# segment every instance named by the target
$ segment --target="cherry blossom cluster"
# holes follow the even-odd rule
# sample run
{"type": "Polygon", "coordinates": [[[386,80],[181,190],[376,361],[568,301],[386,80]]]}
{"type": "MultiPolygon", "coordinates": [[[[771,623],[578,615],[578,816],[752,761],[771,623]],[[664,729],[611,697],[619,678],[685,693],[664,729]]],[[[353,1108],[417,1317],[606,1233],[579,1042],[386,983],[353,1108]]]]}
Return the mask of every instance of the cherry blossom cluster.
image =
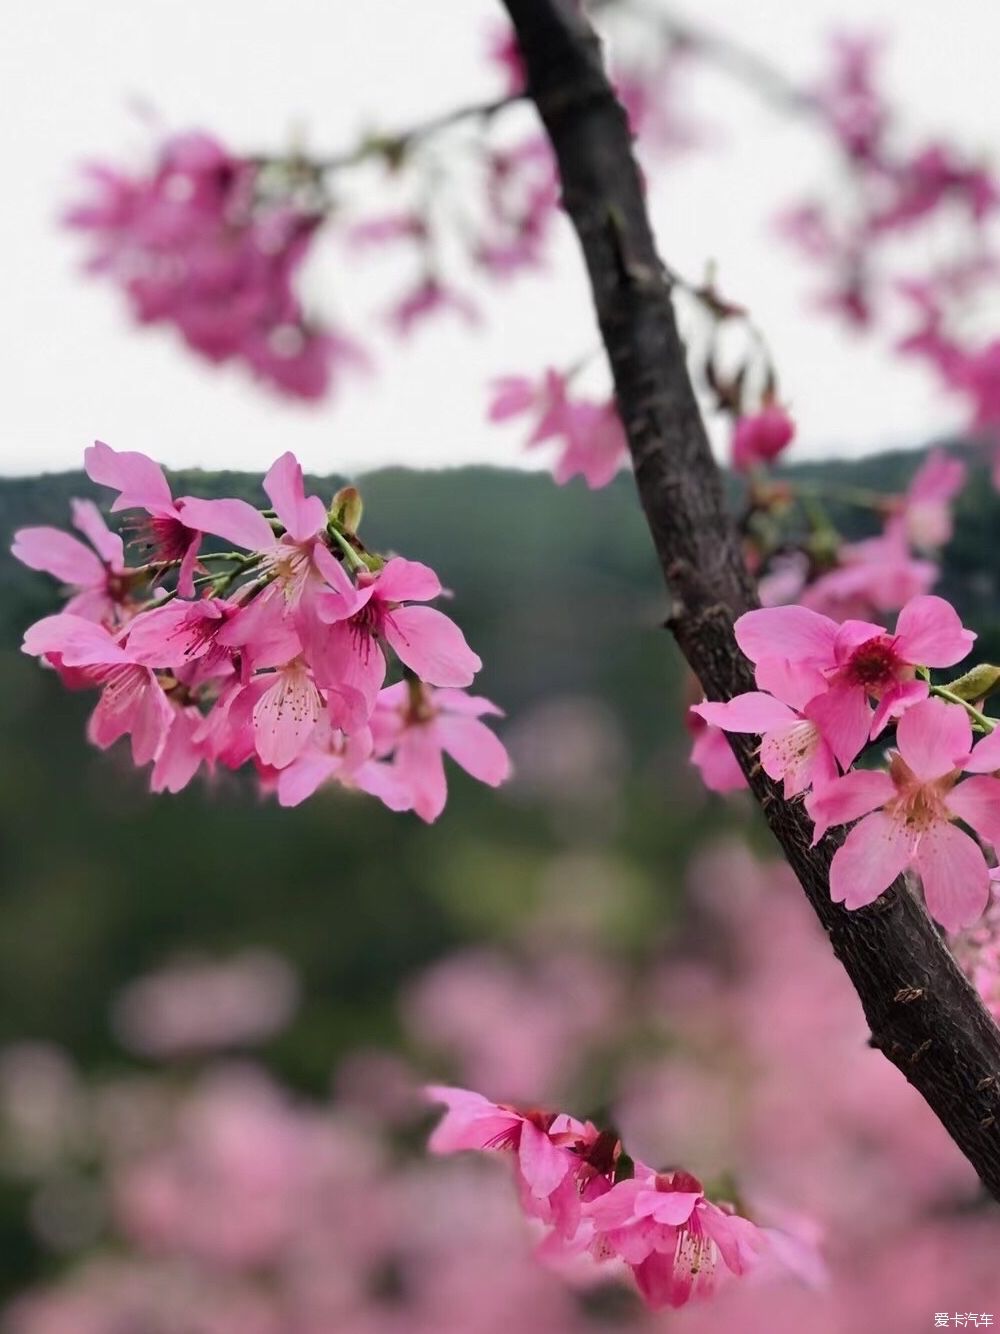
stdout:
{"type": "Polygon", "coordinates": [[[365,358],[353,341],[308,317],[294,286],[297,275],[310,251],[323,216],[322,202],[309,175],[294,162],[274,167],[234,153],[208,133],[193,132],[171,136],[159,145],[152,165],[132,172],[105,164],[89,167],[90,198],[69,210],[65,221],[90,241],[89,270],[110,277],[125,293],[132,315],[142,324],[172,324],[190,349],[214,363],[236,361],[279,392],[305,399],[322,398],[338,368],[365,358]]]}
{"type": "Polygon", "coordinates": [[[551,1261],[586,1255],[600,1263],[613,1261],[631,1271],[642,1297],[652,1308],[677,1307],[714,1294],[724,1274],[738,1278],[760,1269],[785,1267],[813,1279],[820,1262],[804,1240],[756,1225],[730,1205],[712,1203],[698,1179],[684,1170],[658,1172],[626,1155],[617,1136],[569,1115],[497,1104],[466,1089],[434,1086],[426,1090],[430,1099],[448,1109],[430,1138],[430,1150],[440,1155],[469,1150],[501,1152],[511,1159],[522,1209],[529,1218],[540,1221],[546,1230],[539,1254],[551,1261]]]}
{"type": "Polygon", "coordinates": [[[849,174],[850,189],[803,201],[784,212],[778,228],[824,277],[820,305],[839,314],[856,327],[898,329],[900,318],[907,323],[906,335],[892,334],[901,353],[923,357],[948,389],[963,397],[970,407],[972,428],[992,430],[1000,424],[1000,341],[982,338],[977,313],[995,295],[1000,256],[995,229],[1000,201],[1000,181],[987,165],[938,137],[903,147],[900,118],[881,90],[877,67],[883,44],[878,38],[842,36],[834,42],[832,69],[810,93],[809,106],[830,135],[849,174]],[[942,254],[940,243],[942,221],[953,231],[951,250],[942,254]]]}
{"type": "Polygon", "coordinates": [[[990,870],[979,840],[1000,847],[1000,738],[994,723],[972,702],[996,684],[993,668],[979,668],[947,684],[932,684],[929,669],[951,669],[968,655],[975,637],[944,598],[918,595],[903,606],[892,634],[878,624],[849,619],[840,624],[803,606],[769,608],[747,613],[736,622],[737,643],[754,666],[757,689],[724,703],[704,702],[693,711],[713,728],[760,735],[759,762],[767,776],[782,784],[786,798],[803,797],[818,841],[832,825],[854,825],[830,864],[831,897],[853,909],[872,903],[904,870],[918,874],[930,914],[949,931],[969,926],[982,916],[990,894],[990,870]],[[860,757],[873,758],[871,750],[891,727],[895,745],[887,752],[885,767],[856,767],[860,757]]]}
{"type": "Polygon", "coordinates": [[[89,544],[55,528],[26,528],[16,532],[13,553],[22,563],[57,577],[72,594],[64,611],[35,623],[25,634],[24,650],[52,665],[69,688],[97,688],[101,695],[88,727],[89,739],[102,750],[127,734],[136,766],[152,764],[152,790],[178,792],[202,769],[254,767],[262,789],[292,807],[330,781],[371,794],[395,811],[412,810],[428,822],[438,818],[446,801],[445,752],[478,780],[496,786],[509,776],[507,751],[481,719],[501,712],[489,700],[466,692],[482,663],[451,618],[427,604],[444,593],[436,574],[425,564],[368,552],[357,534],[362,502],[354,487],[339,491],[330,507],[305,491],[301,467],[290,452],[278,459],[263,481],[272,509],[262,512],[240,499],[174,498],[161,468],[143,454],[116,451],[99,441],[85,453],[90,480],[118,492],[111,511],[138,511],[131,544],[145,557],[141,565],[126,565],[122,537],[109,531],[92,501],[74,501],[74,525],[89,544]],[[206,537],[232,543],[236,550],[208,550],[206,537]],[[386,686],[390,662],[398,662],[403,678],[386,686]]]}

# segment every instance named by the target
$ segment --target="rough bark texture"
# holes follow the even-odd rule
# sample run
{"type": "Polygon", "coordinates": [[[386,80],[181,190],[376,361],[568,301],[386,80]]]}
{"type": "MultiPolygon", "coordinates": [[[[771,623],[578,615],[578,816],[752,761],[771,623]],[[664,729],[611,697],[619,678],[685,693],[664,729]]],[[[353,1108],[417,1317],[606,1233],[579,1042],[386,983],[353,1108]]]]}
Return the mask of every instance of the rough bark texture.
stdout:
{"type": "MultiPolygon", "coordinates": [[[[598,42],[574,0],[503,0],[517,31],[528,77],[528,93],[537,105],[558,159],[564,206],[579,236],[631,452],[639,494],[672,602],[668,625],[709,698],[722,700],[753,687],[752,671],[735,644],[732,621],[756,600],[724,502],[721,477],[712,457],[675,323],[668,282],[655,248],[626,118],[605,76],[598,42]]],[[[872,907],[849,912],[829,898],[829,863],[838,843],[835,835],[810,848],[812,828],[799,803],[787,802],[754,762],[752,743],[732,737],[755,797],[860,997],[875,1045],[892,1061],[927,1101],[994,1197],[1000,1200],[1000,1032],[959,970],[923,908],[900,880],[872,907]]]]}

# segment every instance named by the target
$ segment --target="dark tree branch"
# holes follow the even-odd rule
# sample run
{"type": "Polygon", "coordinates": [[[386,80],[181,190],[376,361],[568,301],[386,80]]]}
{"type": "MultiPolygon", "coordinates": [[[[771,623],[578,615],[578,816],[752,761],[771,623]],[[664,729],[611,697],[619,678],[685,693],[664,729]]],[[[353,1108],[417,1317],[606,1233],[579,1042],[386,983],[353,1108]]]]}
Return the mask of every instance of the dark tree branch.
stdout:
{"type": "MultiPolygon", "coordinates": [[[[598,42],[575,0],[503,0],[516,29],[527,69],[529,86],[558,159],[566,210],[578,234],[634,464],[639,494],[672,602],[668,625],[710,699],[723,699],[755,687],[750,667],[735,645],[733,619],[755,604],[755,595],[724,502],[720,475],[712,457],[674,319],[669,285],[655,247],[625,115],[604,73],[598,42]]],[[[871,1039],[927,1101],[994,1197],[1000,1200],[1000,1033],[951,956],[921,905],[900,879],[876,904],[850,913],[829,897],[829,863],[838,843],[831,835],[811,849],[812,828],[799,803],[786,802],[755,761],[752,744],[734,736],[736,751],[766,818],[859,995],[872,1033],[871,1039]]]]}

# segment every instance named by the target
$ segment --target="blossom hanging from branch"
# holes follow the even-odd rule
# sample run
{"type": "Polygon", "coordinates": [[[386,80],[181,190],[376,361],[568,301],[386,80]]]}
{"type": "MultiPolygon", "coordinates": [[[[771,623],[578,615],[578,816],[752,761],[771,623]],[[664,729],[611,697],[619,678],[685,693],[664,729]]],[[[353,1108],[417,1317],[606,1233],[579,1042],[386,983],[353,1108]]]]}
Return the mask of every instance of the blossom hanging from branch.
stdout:
{"type": "Polygon", "coordinates": [[[59,578],[73,593],[65,611],[37,622],[25,633],[24,650],[53,667],[67,686],[101,691],[87,734],[102,749],[129,735],[135,765],[152,764],[152,790],[177,792],[201,769],[253,767],[263,791],[274,791],[281,805],[296,805],[328,781],[371,794],[396,811],[413,810],[428,822],[439,817],[446,800],[445,754],[480,781],[496,787],[509,776],[505,747],[480,719],[500,712],[490,701],[465,692],[482,664],[453,620],[429,604],[444,592],[435,573],[425,564],[369,552],[358,536],[362,502],[355,488],[342,489],[327,508],[318,497],[306,495],[301,468],[290,452],[276,461],[263,481],[273,509],[261,512],[241,499],[173,498],[162,470],[143,454],[116,451],[99,441],[86,454],[90,478],[119,492],[111,510],[139,511],[131,542],[146,558],[137,566],[125,565],[121,537],[108,531],[95,505],[75,501],[74,520],[94,549],[55,528],[24,528],[15,535],[13,554],[25,564],[59,578]],[[207,550],[205,539],[224,539],[237,549],[207,550]],[[397,685],[384,685],[393,662],[403,673],[397,685]]]}

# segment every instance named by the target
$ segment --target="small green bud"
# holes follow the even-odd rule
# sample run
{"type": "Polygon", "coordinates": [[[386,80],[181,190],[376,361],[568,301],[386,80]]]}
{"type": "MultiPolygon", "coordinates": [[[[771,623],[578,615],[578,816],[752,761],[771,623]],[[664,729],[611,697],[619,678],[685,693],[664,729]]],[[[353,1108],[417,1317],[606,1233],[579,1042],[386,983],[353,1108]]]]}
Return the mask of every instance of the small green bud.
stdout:
{"type": "Polygon", "coordinates": [[[361,522],[363,511],[363,503],[360,493],[355,486],[341,488],[334,496],[328,512],[329,520],[346,534],[356,534],[361,522]]]}
{"type": "Polygon", "coordinates": [[[989,664],[980,664],[953,681],[947,683],[945,688],[961,699],[968,702],[986,698],[1000,687],[1000,667],[989,664]]]}

